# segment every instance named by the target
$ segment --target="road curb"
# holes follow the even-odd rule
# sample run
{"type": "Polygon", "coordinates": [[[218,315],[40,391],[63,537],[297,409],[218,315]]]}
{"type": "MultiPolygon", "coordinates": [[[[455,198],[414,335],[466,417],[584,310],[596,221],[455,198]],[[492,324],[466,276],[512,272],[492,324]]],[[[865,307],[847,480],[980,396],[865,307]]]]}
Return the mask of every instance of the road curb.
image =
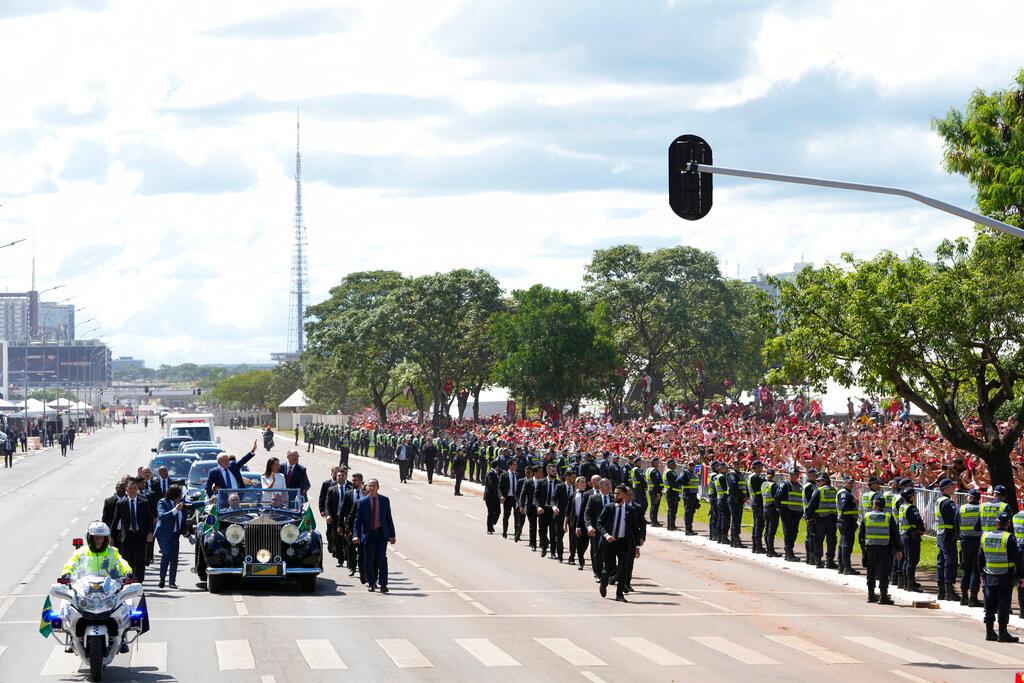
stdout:
{"type": "MultiPolygon", "coordinates": [[[[786,562],[781,558],[770,558],[763,555],[751,553],[749,549],[742,549],[720,544],[704,536],[686,536],[679,532],[668,531],[662,527],[653,527],[648,524],[647,533],[661,539],[686,543],[719,553],[777,569],[784,572],[796,574],[823,582],[851,588],[867,594],[866,580],[863,567],[859,576],[840,575],[833,570],[820,570],[803,562],[798,563],[786,562]]],[[[957,602],[935,600],[934,595],[910,592],[890,585],[889,594],[899,604],[910,606],[917,602],[926,601],[932,602],[941,610],[983,622],[985,610],[961,605],[957,602]]],[[[350,454],[350,458],[354,458],[397,471],[397,465],[377,460],[371,457],[350,454]]],[[[461,487],[482,493],[484,487],[478,483],[464,480],[461,487]]],[[[1024,620],[1011,612],[1009,625],[1024,630],[1024,620]]],[[[413,475],[420,479],[426,479],[425,471],[413,468],[413,475]]],[[[433,478],[448,482],[455,482],[451,477],[435,474],[433,478]]],[[[337,450],[319,447],[333,454],[339,454],[337,450]]]]}

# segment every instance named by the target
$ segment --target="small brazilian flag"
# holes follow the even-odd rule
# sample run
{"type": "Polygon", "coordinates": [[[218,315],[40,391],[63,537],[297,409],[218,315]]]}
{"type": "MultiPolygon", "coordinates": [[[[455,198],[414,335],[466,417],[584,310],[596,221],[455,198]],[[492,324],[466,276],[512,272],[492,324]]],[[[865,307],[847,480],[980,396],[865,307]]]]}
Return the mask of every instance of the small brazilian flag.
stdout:
{"type": "Polygon", "coordinates": [[[40,634],[45,638],[49,637],[53,630],[49,618],[51,611],[52,604],[49,596],[47,596],[42,609],[39,630],[40,634]]]}
{"type": "Polygon", "coordinates": [[[212,530],[216,529],[219,521],[219,513],[216,504],[214,504],[209,507],[208,513],[204,521],[201,532],[205,534],[212,530]]]}
{"type": "Polygon", "coordinates": [[[311,507],[307,505],[303,514],[299,527],[299,531],[303,532],[317,529],[316,528],[316,522],[311,507]]]}

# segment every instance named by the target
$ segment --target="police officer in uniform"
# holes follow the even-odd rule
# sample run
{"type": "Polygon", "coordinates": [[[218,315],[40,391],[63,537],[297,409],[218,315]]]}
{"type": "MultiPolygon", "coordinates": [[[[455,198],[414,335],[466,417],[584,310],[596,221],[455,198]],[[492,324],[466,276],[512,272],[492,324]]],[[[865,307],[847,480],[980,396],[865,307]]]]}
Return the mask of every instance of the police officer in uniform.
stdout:
{"type": "MultiPolygon", "coordinates": [[[[902,477],[896,477],[890,482],[889,489],[884,495],[886,500],[886,510],[890,512],[897,521],[899,521],[899,510],[903,502],[902,497],[899,493],[902,489],[902,477]]],[[[903,563],[906,558],[905,554],[901,554],[901,559],[895,560],[892,563],[890,582],[895,584],[901,588],[905,588],[904,579],[903,563]]]]}
{"type": "Polygon", "coordinates": [[[881,482],[876,476],[870,476],[867,482],[868,489],[861,494],[860,503],[860,516],[864,515],[872,510],[872,500],[875,493],[879,492],[881,482]]]}
{"type": "Polygon", "coordinates": [[[852,491],[853,487],[853,480],[851,476],[845,474],[842,478],[842,488],[838,491],[836,500],[837,518],[839,536],[838,563],[839,573],[846,575],[858,575],[859,571],[852,568],[851,557],[857,531],[857,525],[859,513],[858,503],[852,491]]]}
{"type": "Polygon", "coordinates": [[[981,504],[979,512],[982,532],[992,531],[996,529],[996,519],[1001,512],[1008,511],[1008,506],[1005,501],[1006,495],[1006,488],[1002,485],[996,485],[992,490],[993,500],[981,504]]]}
{"type": "Polygon", "coordinates": [[[814,495],[817,496],[817,507],[814,518],[815,536],[815,552],[818,568],[838,569],[835,562],[836,548],[837,516],[837,501],[838,491],[831,484],[830,478],[826,475],[822,475],[819,480],[820,485],[814,495]],[[823,566],[822,559],[826,560],[823,566]]]}
{"type": "Polygon", "coordinates": [[[805,530],[805,563],[819,567],[823,567],[820,554],[815,552],[818,545],[815,533],[815,525],[814,521],[819,503],[819,498],[817,494],[817,470],[809,467],[806,474],[806,481],[802,488],[803,511],[806,523],[805,530]]]}
{"type": "Polygon", "coordinates": [[[647,468],[646,473],[648,488],[648,495],[650,503],[650,509],[649,516],[651,526],[658,527],[662,526],[658,521],[658,517],[663,491],[663,479],[659,467],[659,458],[655,456],[651,458],[651,465],[647,468]]]}
{"type": "Polygon", "coordinates": [[[676,521],[680,499],[682,492],[682,487],[680,474],[676,470],[677,464],[674,459],[669,459],[666,464],[666,470],[664,478],[665,484],[665,496],[667,503],[667,530],[672,531],[677,530],[676,521]]]}
{"type": "Polygon", "coordinates": [[[631,485],[634,495],[634,502],[640,510],[641,517],[645,516],[649,505],[647,483],[640,456],[635,456],[633,460],[633,466],[626,477],[627,484],[631,485]]]}
{"type": "Polygon", "coordinates": [[[867,571],[868,602],[889,605],[894,604],[888,593],[890,564],[894,556],[898,558],[901,553],[898,540],[899,532],[892,514],[885,510],[886,501],[884,496],[877,494],[872,498],[872,510],[865,514],[860,523],[858,538],[862,551],[862,558],[867,571]],[[879,594],[875,593],[876,581],[879,589],[879,594]]]}
{"type": "Polygon", "coordinates": [[[693,529],[693,524],[694,516],[700,504],[698,496],[698,485],[696,477],[694,473],[695,463],[690,462],[680,475],[681,486],[683,491],[684,525],[684,533],[688,536],[697,534],[693,529]]]}
{"type": "Polygon", "coordinates": [[[766,552],[762,542],[764,534],[764,495],[762,487],[765,480],[762,474],[763,464],[760,460],[755,460],[751,466],[752,471],[747,479],[749,495],[751,496],[751,507],[753,520],[752,539],[752,554],[762,554],[766,552]]]}
{"type": "Polygon", "coordinates": [[[935,505],[936,539],[938,553],[937,564],[938,599],[959,601],[962,597],[955,592],[955,585],[957,574],[957,546],[956,517],[957,507],[951,496],[955,490],[955,483],[946,477],[939,482],[939,489],[942,495],[937,500],[935,505]]]}
{"type": "Polygon", "coordinates": [[[957,514],[957,527],[959,531],[961,559],[963,574],[961,581],[961,605],[976,607],[982,607],[983,603],[977,598],[980,588],[980,578],[978,560],[980,549],[980,541],[982,533],[980,521],[980,490],[971,488],[967,495],[967,503],[959,507],[957,514]]]}
{"type": "Polygon", "coordinates": [[[766,557],[780,557],[775,548],[775,543],[780,517],[780,508],[776,496],[776,492],[781,485],[774,483],[775,469],[769,468],[766,472],[766,478],[761,487],[763,505],[765,518],[764,535],[764,546],[766,557]]]}
{"type": "MultiPolygon", "coordinates": [[[[1024,510],[1020,510],[1012,518],[1012,528],[1015,539],[1018,543],[1018,549],[1020,546],[1020,542],[1024,542],[1024,510]]],[[[1024,586],[1017,586],[1017,593],[1019,613],[1024,619],[1024,586]]]]}
{"type": "Polygon", "coordinates": [[[995,520],[996,528],[983,533],[981,541],[982,552],[979,558],[985,591],[985,610],[986,640],[1013,643],[1019,642],[1019,638],[1008,633],[1007,626],[1011,609],[1012,588],[1021,583],[1024,576],[1024,561],[1013,534],[1009,532],[1011,517],[1008,511],[1002,511],[995,520]],[[998,615],[999,633],[995,632],[994,625],[998,615]]]}
{"type": "Polygon", "coordinates": [[[795,555],[794,547],[799,530],[800,519],[803,515],[803,495],[800,482],[800,471],[798,467],[794,467],[790,472],[790,477],[788,481],[778,484],[773,494],[776,503],[779,507],[783,529],[785,561],[794,562],[799,562],[799,558],[795,555]]]}
{"type": "Polygon", "coordinates": [[[747,478],[742,471],[742,462],[734,461],[732,469],[727,476],[728,503],[730,512],[730,524],[731,547],[746,548],[742,541],[740,533],[745,501],[749,498],[749,492],[747,478]]]}
{"type": "Polygon", "coordinates": [[[916,490],[908,485],[902,492],[903,503],[900,507],[899,518],[899,528],[904,557],[903,561],[904,589],[913,592],[923,592],[921,585],[915,580],[916,569],[920,558],[921,536],[925,530],[925,526],[918,509],[914,502],[916,490]]]}
{"type": "Polygon", "coordinates": [[[710,468],[708,479],[708,486],[707,490],[709,505],[709,538],[714,541],[718,540],[719,526],[718,496],[717,493],[717,471],[718,465],[717,461],[713,461],[705,466],[710,468]]]}
{"type": "Polygon", "coordinates": [[[720,462],[719,467],[720,471],[717,476],[716,490],[718,495],[719,515],[719,535],[718,542],[722,544],[729,544],[730,541],[729,536],[732,517],[729,505],[728,466],[725,462],[720,462]]]}

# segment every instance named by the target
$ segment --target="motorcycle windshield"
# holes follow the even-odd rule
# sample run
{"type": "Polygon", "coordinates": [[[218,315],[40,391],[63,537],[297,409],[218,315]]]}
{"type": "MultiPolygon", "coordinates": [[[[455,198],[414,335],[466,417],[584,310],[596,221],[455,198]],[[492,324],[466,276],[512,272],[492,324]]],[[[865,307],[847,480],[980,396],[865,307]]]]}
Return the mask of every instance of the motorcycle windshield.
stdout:
{"type": "Polygon", "coordinates": [[[75,580],[72,586],[79,607],[89,612],[96,613],[106,612],[116,606],[117,594],[121,586],[121,582],[108,576],[88,574],[81,576],[75,580]]]}

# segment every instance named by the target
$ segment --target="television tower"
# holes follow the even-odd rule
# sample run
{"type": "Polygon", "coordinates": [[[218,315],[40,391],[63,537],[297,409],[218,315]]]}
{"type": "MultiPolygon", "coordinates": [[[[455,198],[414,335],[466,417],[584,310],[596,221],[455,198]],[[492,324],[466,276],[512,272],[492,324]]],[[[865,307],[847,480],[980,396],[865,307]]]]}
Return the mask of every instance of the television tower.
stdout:
{"type": "Polygon", "coordinates": [[[306,245],[307,241],[302,208],[301,163],[299,118],[297,109],[296,130],[296,160],[295,179],[296,187],[294,217],[294,238],[291,263],[291,288],[290,309],[287,350],[289,354],[300,355],[304,348],[304,334],[303,327],[306,302],[309,296],[307,272],[306,245]]]}

